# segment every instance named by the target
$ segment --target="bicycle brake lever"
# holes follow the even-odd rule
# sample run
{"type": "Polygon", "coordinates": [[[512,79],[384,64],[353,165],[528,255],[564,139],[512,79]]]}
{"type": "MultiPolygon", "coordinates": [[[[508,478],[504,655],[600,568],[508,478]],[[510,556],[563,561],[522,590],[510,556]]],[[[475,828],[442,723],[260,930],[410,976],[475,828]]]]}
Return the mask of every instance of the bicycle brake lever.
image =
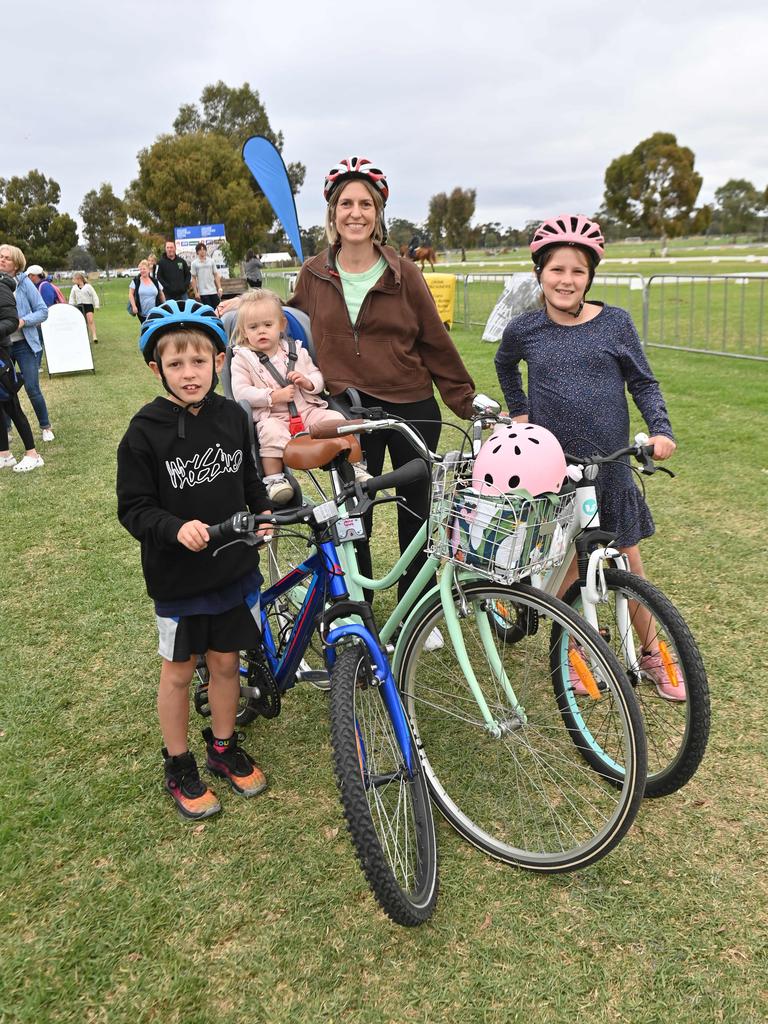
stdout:
{"type": "Polygon", "coordinates": [[[251,546],[256,546],[264,543],[267,538],[253,534],[247,534],[236,538],[218,547],[213,553],[214,558],[222,551],[231,546],[241,543],[251,546]]]}

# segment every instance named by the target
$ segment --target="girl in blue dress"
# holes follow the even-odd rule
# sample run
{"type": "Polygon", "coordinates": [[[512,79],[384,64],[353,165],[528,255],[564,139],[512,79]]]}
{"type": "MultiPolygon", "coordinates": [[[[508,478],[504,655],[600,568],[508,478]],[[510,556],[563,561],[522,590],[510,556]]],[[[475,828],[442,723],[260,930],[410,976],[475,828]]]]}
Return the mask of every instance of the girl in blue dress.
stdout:
{"type": "MultiPolygon", "coordinates": [[[[532,421],[554,432],[564,449],[578,457],[610,452],[629,444],[629,413],[626,394],[628,390],[646,422],[656,460],[669,458],[676,447],[663,395],[646,359],[633,321],[624,310],[585,299],[605,249],[600,225],[582,216],[563,215],[545,221],[534,234],[530,247],[544,308],[518,316],[507,325],[494,363],[510,415],[518,422],[532,421]],[[519,365],[523,361],[528,367],[528,394],[524,392],[519,365]]],[[[645,577],[638,541],[655,533],[652,517],[626,460],[601,467],[598,479],[601,526],[614,534],[619,548],[627,555],[632,573],[645,577]]],[[[672,700],[685,700],[684,685],[670,685],[660,664],[657,685],[660,695],[672,700]]],[[[650,673],[659,655],[649,644],[644,666],[650,673]]],[[[571,566],[563,591],[577,577],[575,564],[571,566]]]]}

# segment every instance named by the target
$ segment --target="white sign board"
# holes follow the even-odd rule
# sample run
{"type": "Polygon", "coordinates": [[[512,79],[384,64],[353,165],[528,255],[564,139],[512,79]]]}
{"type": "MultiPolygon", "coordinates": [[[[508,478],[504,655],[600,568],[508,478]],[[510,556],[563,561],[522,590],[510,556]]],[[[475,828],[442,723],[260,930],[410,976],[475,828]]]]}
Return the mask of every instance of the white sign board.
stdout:
{"type": "Polygon", "coordinates": [[[539,308],[539,286],[532,272],[514,273],[505,277],[504,290],[489,317],[482,336],[483,341],[497,342],[501,340],[504,328],[511,319],[524,312],[539,308]]]}
{"type": "Polygon", "coordinates": [[[94,370],[94,365],[85,316],[75,306],[59,303],[50,307],[47,320],[41,325],[48,370],[49,375],[94,370]]]}

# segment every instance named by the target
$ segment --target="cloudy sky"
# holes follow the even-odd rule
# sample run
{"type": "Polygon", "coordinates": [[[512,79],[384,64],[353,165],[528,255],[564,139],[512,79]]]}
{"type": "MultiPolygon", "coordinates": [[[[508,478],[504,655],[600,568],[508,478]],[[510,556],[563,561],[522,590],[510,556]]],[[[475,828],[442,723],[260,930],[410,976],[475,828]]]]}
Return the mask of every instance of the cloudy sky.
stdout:
{"type": "Polygon", "coordinates": [[[476,221],[521,227],[526,220],[569,210],[593,213],[601,203],[605,167],[654,131],[669,131],[694,151],[704,182],[699,202],[710,201],[716,188],[732,177],[747,178],[761,189],[768,185],[768,19],[764,0],[635,0],[625,3],[570,0],[522,5],[511,0],[392,0],[334,4],[312,0],[271,3],[242,0],[151,4],[81,0],[75,5],[41,1],[4,6],[2,60],[5,101],[0,106],[0,177],[23,174],[35,167],[62,185],[62,207],[75,217],[84,193],[108,180],[121,195],[136,173],[136,153],[170,128],[181,103],[198,101],[203,86],[221,79],[233,87],[246,81],[259,92],[273,127],[285,135],[284,157],[307,165],[307,180],[296,201],[302,227],[323,222],[322,179],[329,167],[345,154],[369,155],[386,171],[390,184],[389,215],[423,221],[431,194],[459,186],[477,189],[476,221]]]}

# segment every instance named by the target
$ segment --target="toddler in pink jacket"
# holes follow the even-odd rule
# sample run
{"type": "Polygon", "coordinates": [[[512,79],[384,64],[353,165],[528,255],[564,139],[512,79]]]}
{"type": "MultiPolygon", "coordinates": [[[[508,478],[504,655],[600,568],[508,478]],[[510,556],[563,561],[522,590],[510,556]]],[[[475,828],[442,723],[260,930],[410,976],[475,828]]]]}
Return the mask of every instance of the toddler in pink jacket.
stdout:
{"type": "Polygon", "coordinates": [[[283,472],[283,450],[291,436],[289,402],[294,405],[306,428],[318,423],[342,423],[345,417],[328,409],[327,403],[318,396],[324,386],[322,374],[303,347],[297,348],[297,359],[292,366],[289,357],[289,347],[283,333],[287,325],[279,295],[264,289],[257,289],[246,293],[239,304],[231,371],[232,392],[236,400],[246,400],[252,408],[264,472],[264,480],[270,500],[279,505],[289,501],[293,491],[283,472]],[[285,381],[284,387],[278,381],[278,377],[285,381]]]}

